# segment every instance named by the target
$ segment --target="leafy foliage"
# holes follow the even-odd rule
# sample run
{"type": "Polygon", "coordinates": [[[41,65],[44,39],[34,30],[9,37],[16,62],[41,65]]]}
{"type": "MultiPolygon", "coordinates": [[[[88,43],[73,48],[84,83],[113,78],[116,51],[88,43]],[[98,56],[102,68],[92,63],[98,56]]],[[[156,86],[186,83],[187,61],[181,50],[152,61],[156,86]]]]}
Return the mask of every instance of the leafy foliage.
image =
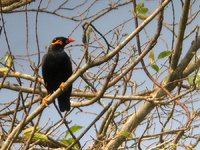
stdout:
{"type": "Polygon", "coordinates": [[[153,65],[152,63],[151,68],[157,72],[159,72],[160,69],[159,69],[158,65],[154,64],[153,65]]]}
{"type": "Polygon", "coordinates": [[[149,60],[151,64],[155,63],[155,54],[153,50],[152,50],[149,55],[149,60]]]}
{"type": "Polygon", "coordinates": [[[7,52],[6,56],[5,57],[5,66],[7,67],[4,67],[0,68],[0,72],[5,72],[9,71],[9,68],[11,68],[13,64],[13,56],[9,53],[7,52]]]}
{"type": "Polygon", "coordinates": [[[158,56],[158,59],[163,59],[164,58],[172,55],[172,52],[170,51],[165,51],[161,52],[158,56]]]}
{"type": "Polygon", "coordinates": [[[190,85],[194,85],[195,84],[198,88],[200,85],[200,73],[198,73],[198,74],[190,76],[188,80],[190,84],[190,85]]]}
{"type": "Polygon", "coordinates": [[[143,15],[147,13],[148,12],[148,8],[144,6],[144,2],[141,2],[137,4],[136,9],[136,14],[143,14],[143,15]]]}

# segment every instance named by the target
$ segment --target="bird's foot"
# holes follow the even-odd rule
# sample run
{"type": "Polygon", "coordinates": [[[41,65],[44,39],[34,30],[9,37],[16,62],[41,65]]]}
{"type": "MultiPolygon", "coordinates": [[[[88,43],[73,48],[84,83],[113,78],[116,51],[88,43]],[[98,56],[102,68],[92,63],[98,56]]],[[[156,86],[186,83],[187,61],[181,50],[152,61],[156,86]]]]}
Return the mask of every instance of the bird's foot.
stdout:
{"type": "Polygon", "coordinates": [[[62,82],[59,87],[61,90],[62,91],[64,91],[65,87],[64,86],[64,82],[62,82]]]}
{"type": "Polygon", "coordinates": [[[48,106],[48,98],[52,95],[50,94],[49,94],[43,98],[42,101],[42,105],[46,106],[47,108],[48,106]]]}

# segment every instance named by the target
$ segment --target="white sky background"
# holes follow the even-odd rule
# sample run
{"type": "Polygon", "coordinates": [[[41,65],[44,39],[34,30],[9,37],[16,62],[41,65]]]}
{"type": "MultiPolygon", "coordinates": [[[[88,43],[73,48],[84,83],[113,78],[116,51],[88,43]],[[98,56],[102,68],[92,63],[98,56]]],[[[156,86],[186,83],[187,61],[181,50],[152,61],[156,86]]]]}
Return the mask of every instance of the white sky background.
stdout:
{"type": "MultiPolygon", "coordinates": [[[[15,64],[16,70],[26,74],[34,75],[31,69],[27,57],[20,58],[27,55],[26,46],[26,29],[26,19],[25,12],[17,13],[3,14],[7,36],[12,53],[16,57],[15,64]]],[[[50,43],[54,37],[59,36],[65,36],[67,37],[78,24],[79,22],[72,21],[68,19],[64,19],[53,15],[43,13],[39,13],[38,24],[38,34],[39,44],[41,55],[41,61],[43,56],[46,51],[46,48],[50,43]]],[[[132,17],[131,9],[133,8],[132,3],[127,6],[121,7],[98,20],[93,23],[96,28],[103,34],[107,32],[113,28],[118,24],[122,23],[132,17]]],[[[71,121],[70,126],[77,124],[82,126],[86,128],[93,120],[95,115],[93,114],[98,114],[102,109],[98,104],[94,104],[89,106],[80,108],[89,113],[75,113],[80,111],[77,109],[67,117],[67,120],[71,121]]],[[[28,50],[29,54],[36,54],[38,50],[36,41],[35,28],[36,12],[28,12],[28,50]]],[[[73,60],[78,61],[80,57],[82,57],[83,52],[77,45],[82,44],[82,36],[83,32],[81,24],[70,37],[75,38],[77,42],[71,43],[72,47],[69,48],[70,52],[66,50],[67,53],[71,55],[73,60]]],[[[52,103],[48,108],[44,110],[40,124],[41,128],[50,120],[49,124],[58,121],[60,118],[57,113],[52,103]]],[[[1,103],[5,103],[16,98],[17,93],[7,90],[0,90],[1,99],[1,103]]],[[[0,35],[0,61],[4,61],[5,55],[8,49],[3,32],[0,35]]],[[[89,16],[97,12],[103,8],[107,6],[107,1],[100,0],[97,4],[93,6],[88,15],[89,16]]],[[[145,0],[145,5],[151,13],[157,8],[158,4],[158,0],[145,0]]],[[[95,132],[93,127],[82,139],[81,142],[83,145],[86,141],[91,140],[91,136],[95,138],[95,132]]],[[[176,24],[182,11],[176,11],[181,8],[181,4],[179,0],[174,0],[175,9],[176,17],[176,24]]],[[[131,21],[124,26],[123,32],[130,34],[134,29],[134,23],[135,22],[131,21]]],[[[151,22],[146,29],[150,37],[155,33],[156,27],[154,20],[152,24],[151,22]]],[[[165,19],[167,19],[168,23],[172,23],[172,16],[171,7],[169,3],[167,10],[168,9],[165,13],[165,19]]],[[[138,83],[142,83],[147,76],[141,76],[145,73],[138,71],[135,75],[134,81],[136,79],[138,83]]],[[[166,50],[165,43],[160,42],[160,47],[156,46],[157,49],[154,49],[156,55],[162,51],[166,50]]],[[[170,42],[172,37],[163,26],[163,39],[170,42]]],[[[78,15],[82,12],[84,8],[80,8],[82,9],[74,13],[73,14],[63,10],[63,14],[67,16],[78,15]]],[[[184,43],[184,50],[187,51],[187,49],[191,44],[192,39],[187,39],[184,43]]],[[[39,3],[37,1],[28,5],[28,9],[37,8],[39,3]]],[[[59,1],[51,1],[49,8],[54,9],[58,5],[59,1]]],[[[151,88],[153,87],[151,81],[145,81],[145,86],[151,88]]],[[[33,62],[38,63],[37,55],[35,55],[30,57],[33,62]]],[[[73,6],[78,1],[70,1],[67,6],[69,8],[73,6]]],[[[41,9],[46,6],[48,1],[44,0],[41,5],[41,9]]],[[[190,30],[192,28],[200,23],[200,18],[199,21],[192,24],[190,30]]],[[[146,36],[141,32],[141,42],[144,37],[146,43],[146,36]]],[[[75,90],[79,82],[76,80],[73,86],[75,90]]],[[[63,126],[61,133],[68,129],[63,126]]],[[[136,133],[141,134],[142,130],[142,126],[140,131],[136,131],[136,133]]],[[[134,38],[131,43],[133,44],[136,40],[134,38]]],[[[24,83],[27,87],[30,83],[24,83]]],[[[199,8],[198,4],[194,10],[199,8]]],[[[10,82],[17,82],[14,80],[10,80],[10,82]]],[[[41,67],[39,73],[41,76],[41,67]]],[[[110,41],[109,40],[109,36],[105,37],[110,41]]],[[[151,73],[155,73],[153,69],[151,73]]],[[[2,107],[0,104],[0,109],[2,107]]],[[[170,51],[170,45],[169,46],[170,51]]],[[[75,70],[75,64],[74,67],[75,70]]]]}

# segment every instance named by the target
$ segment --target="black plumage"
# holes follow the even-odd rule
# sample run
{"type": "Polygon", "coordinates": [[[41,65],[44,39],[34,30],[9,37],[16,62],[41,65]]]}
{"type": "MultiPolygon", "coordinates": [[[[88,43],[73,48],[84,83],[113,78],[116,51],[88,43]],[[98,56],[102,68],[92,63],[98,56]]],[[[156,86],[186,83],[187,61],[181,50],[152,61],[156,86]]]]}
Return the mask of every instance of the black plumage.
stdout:
{"type": "MultiPolygon", "coordinates": [[[[75,39],[62,37],[58,37],[54,39],[48,49],[48,53],[43,56],[42,69],[42,73],[45,84],[46,89],[47,87],[48,94],[52,94],[53,92],[59,88],[61,83],[66,81],[72,74],[72,65],[69,57],[64,50],[64,47],[71,42],[75,41],[73,40],[75,39]]],[[[70,99],[72,88],[72,84],[68,89],[64,90],[62,94],[58,97],[58,104],[61,112],[68,111],[70,110],[70,99]]]]}

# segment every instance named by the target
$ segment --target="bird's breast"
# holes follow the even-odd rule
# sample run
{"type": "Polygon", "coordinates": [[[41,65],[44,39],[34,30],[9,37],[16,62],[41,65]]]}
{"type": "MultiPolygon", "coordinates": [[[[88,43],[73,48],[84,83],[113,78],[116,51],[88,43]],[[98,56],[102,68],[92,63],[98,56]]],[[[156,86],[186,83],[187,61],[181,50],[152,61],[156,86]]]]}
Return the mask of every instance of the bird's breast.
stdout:
{"type": "Polygon", "coordinates": [[[52,53],[46,55],[44,63],[45,63],[44,65],[48,68],[52,68],[52,69],[54,68],[58,68],[59,70],[59,67],[63,66],[65,63],[67,59],[67,57],[65,53],[51,54],[52,53]]]}

